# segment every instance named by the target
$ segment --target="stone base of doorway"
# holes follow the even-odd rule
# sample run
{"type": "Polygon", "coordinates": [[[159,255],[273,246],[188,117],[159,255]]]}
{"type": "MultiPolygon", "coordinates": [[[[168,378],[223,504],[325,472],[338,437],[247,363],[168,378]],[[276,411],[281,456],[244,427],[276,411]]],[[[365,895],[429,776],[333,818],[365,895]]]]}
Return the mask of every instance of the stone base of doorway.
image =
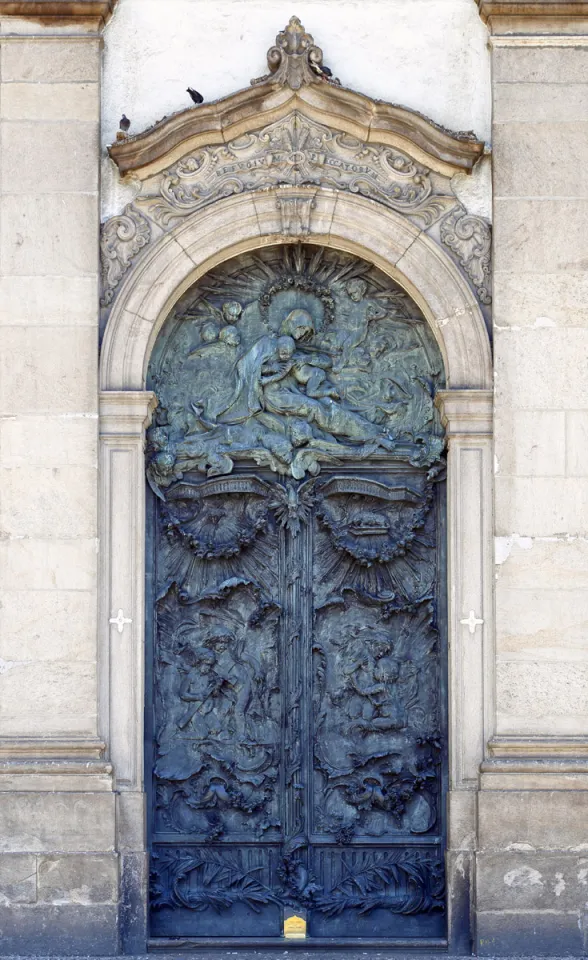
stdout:
{"type": "Polygon", "coordinates": [[[315,939],[307,937],[298,939],[264,938],[263,945],[259,939],[240,938],[208,939],[188,938],[153,939],[148,941],[147,948],[152,953],[157,953],[158,959],[166,952],[192,952],[200,958],[203,954],[217,956],[227,953],[233,960],[240,955],[234,951],[241,949],[244,958],[277,957],[283,952],[294,951],[297,957],[301,958],[301,951],[311,951],[313,956],[319,951],[320,960],[325,960],[327,950],[343,951],[343,955],[350,960],[354,955],[354,951],[365,960],[374,960],[390,955],[397,956],[404,953],[421,957],[430,951],[435,951],[434,957],[438,960],[440,954],[446,958],[447,940],[431,939],[418,941],[412,940],[362,940],[360,945],[357,941],[341,939],[315,939]],[[266,953],[266,948],[274,948],[272,953],[266,953]]]}
{"type": "Polygon", "coordinates": [[[563,913],[555,911],[551,912],[507,912],[499,911],[491,913],[479,912],[476,919],[478,949],[476,954],[481,957],[502,956],[525,956],[532,955],[544,957],[563,956],[586,956],[585,937],[582,921],[578,918],[578,912],[563,913]]]}
{"type": "Polygon", "coordinates": [[[41,956],[73,956],[83,954],[90,956],[113,956],[119,953],[118,910],[117,905],[26,905],[12,904],[8,906],[0,906],[0,956],[17,955],[22,957],[41,956]]]}

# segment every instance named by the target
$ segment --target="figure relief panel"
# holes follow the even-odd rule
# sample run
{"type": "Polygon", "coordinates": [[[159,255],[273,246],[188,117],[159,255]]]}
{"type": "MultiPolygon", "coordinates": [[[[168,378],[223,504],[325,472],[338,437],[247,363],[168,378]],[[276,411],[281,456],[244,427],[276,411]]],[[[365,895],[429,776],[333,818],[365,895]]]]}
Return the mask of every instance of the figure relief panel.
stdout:
{"type": "Polygon", "coordinates": [[[446,753],[444,547],[444,437],[434,403],[435,390],[445,384],[441,357],[428,325],[406,293],[375,267],[349,255],[311,245],[290,244],[242,255],[206,275],[183,297],[167,320],[153,353],[148,382],[159,402],[147,439],[146,470],[150,489],[148,607],[150,662],[147,763],[151,773],[151,930],[154,937],[280,938],[287,912],[307,918],[309,940],[378,941],[443,937],[445,926],[443,858],[446,753]]]}

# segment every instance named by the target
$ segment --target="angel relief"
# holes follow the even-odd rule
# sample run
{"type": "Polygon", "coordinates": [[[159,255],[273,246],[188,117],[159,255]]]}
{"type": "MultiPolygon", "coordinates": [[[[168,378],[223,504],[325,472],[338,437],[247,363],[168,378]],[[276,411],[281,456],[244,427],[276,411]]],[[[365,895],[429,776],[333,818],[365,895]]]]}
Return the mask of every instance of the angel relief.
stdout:
{"type": "Polygon", "coordinates": [[[207,275],[185,296],[167,322],[154,350],[148,379],[159,403],[148,438],[147,461],[152,531],[152,718],[152,928],[154,935],[280,937],[284,908],[305,912],[314,938],[413,937],[417,913],[419,936],[443,936],[444,747],[442,556],[443,434],[434,403],[435,390],[443,383],[441,358],[429,328],[407,295],[374,267],[347,255],[299,244],[244,255],[207,275]]]}

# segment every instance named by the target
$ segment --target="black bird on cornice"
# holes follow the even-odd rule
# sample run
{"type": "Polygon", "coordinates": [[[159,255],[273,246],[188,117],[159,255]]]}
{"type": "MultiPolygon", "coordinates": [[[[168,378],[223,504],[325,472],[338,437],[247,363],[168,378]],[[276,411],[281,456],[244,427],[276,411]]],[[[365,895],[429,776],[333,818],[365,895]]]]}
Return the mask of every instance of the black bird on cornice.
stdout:
{"type": "Polygon", "coordinates": [[[331,69],[325,64],[319,64],[311,60],[310,61],[310,65],[315,74],[325,80],[340,86],[340,81],[334,77],[331,69]]]}
{"type": "Polygon", "coordinates": [[[119,126],[120,130],[126,134],[130,128],[132,122],[125,116],[124,112],[120,121],[119,126]]]}
{"type": "Polygon", "coordinates": [[[199,92],[192,88],[188,86],[187,91],[195,105],[198,105],[204,102],[204,97],[199,92]]]}

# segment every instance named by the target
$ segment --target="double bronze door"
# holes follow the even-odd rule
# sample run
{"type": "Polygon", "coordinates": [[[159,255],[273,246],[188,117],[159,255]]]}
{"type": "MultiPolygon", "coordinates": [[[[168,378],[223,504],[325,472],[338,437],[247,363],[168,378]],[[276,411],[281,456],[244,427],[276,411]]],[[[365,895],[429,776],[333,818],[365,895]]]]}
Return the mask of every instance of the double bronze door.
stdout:
{"type": "Polygon", "coordinates": [[[149,522],[147,771],[150,775],[150,936],[269,944],[290,933],[306,936],[307,945],[321,941],[392,945],[395,941],[436,942],[445,936],[444,864],[446,743],[443,483],[420,468],[379,460],[298,482],[244,467],[229,476],[205,480],[189,475],[168,490],[165,500],[151,497],[149,522]]]}

